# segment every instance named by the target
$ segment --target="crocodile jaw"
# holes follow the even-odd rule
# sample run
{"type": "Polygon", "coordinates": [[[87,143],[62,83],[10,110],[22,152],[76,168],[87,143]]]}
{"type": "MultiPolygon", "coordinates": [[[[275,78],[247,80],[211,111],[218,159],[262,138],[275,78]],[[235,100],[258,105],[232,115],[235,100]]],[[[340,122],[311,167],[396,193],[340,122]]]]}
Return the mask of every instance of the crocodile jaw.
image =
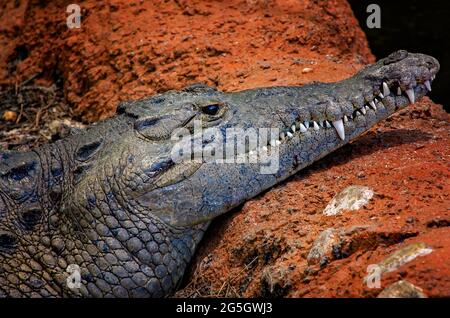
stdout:
{"type": "Polygon", "coordinates": [[[239,205],[356,138],[380,121],[425,95],[439,68],[438,62],[432,57],[400,51],[364,69],[353,77],[338,83],[326,84],[315,84],[294,88],[268,88],[245,91],[227,95],[229,104],[241,105],[245,101],[242,107],[251,109],[249,118],[257,118],[252,122],[242,114],[235,120],[242,125],[250,122],[253,127],[265,128],[265,123],[270,122],[269,118],[277,116],[281,119],[272,121],[280,131],[279,135],[263,144],[259,144],[256,148],[247,149],[244,155],[246,164],[204,163],[185,181],[154,190],[140,197],[140,203],[148,208],[164,222],[173,226],[187,226],[205,222],[239,205]],[[278,154],[278,170],[271,174],[261,174],[261,163],[251,163],[251,157],[258,157],[261,152],[271,152],[275,150],[278,154]],[[168,198],[164,203],[157,200],[162,197],[168,198]]]}

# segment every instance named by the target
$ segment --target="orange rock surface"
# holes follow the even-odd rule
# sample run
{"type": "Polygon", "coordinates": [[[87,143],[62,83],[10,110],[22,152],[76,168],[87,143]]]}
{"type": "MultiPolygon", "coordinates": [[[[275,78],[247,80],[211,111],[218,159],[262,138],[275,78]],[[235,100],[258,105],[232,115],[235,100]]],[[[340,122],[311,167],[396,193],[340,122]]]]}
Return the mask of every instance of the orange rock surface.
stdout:
{"type": "MultiPolygon", "coordinates": [[[[435,297],[450,296],[450,252],[449,115],[426,98],[379,125],[365,135],[236,210],[214,221],[204,240],[177,296],[376,297],[384,287],[401,279],[420,287],[426,295],[435,297]],[[308,267],[306,258],[314,241],[321,232],[329,228],[350,229],[363,226],[362,230],[354,232],[348,239],[347,252],[318,270],[308,267]],[[368,265],[378,263],[400,248],[414,242],[423,242],[432,247],[433,252],[417,258],[382,277],[381,289],[369,289],[363,282],[368,265]],[[327,217],[321,213],[332,197],[347,186],[353,184],[370,186],[376,194],[362,209],[327,217]]],[[[41,85],[61,84],[75,114],[85,121],[94,121],[112,115],[119,101],[135,99],[198,82],[204,82],[227,91],[263,86],[300,85],[313,81],[331,82],[349,77],[366,64],[374,61],[366,40],[346,1],[281,0],[201,1],[168,0],[142,1],[113,0],[106,3],[90,0],[80,2],[82,16],[80,29],[68,29],[66,8],[60,0],[40,4],[25,0],[0,2],[0,84],[15,84],[32,78],[41,85]]]]}
{"type": "Polygon", "coordinates": [[[114,0],[107,3],[96,1],[82,1],[80,5],[82,15],[80,29],[69,29],[66,24],[66,8],[63,2],[54,1],[40,6],[28,1],[20,1],[17,8],[14,2],[5,1],[0,12],[0,83],[16,83],[39,74],[40,81],[62,79],[67,100],[73,105],[76,114],[86,121],[92,121],[112,115],[119,101],[141,98],[159,92],[183,87],[196,82],[205,82],[224,90],[237,90],[259,86],[298,85],[313,81],[335,81],[349,76],[365,64],[374,60],[348,4],[341,0],[319,2],[290,0],[286,1],[253,0],[243,1],[138,1],[114,0]],[[304,72],[309,67],[312,71],[304,72]]]}

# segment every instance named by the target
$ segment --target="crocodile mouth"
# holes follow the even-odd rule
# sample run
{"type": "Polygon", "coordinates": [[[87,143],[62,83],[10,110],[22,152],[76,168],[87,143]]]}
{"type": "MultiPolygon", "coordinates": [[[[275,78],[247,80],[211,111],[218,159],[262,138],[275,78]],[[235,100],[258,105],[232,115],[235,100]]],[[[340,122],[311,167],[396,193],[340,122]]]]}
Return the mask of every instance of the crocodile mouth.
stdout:
{"type": "MultiPolygon", "coordinates": [[[[368,127],[372,124],[390,115],[399,109],[415,102],[416,96],[421,97],[431,90],[431,84],[436,76],[434,74],[424,81],[415,85],[408,89],[402,90],[400,81],[391,80],[383,82],[372,89],[372,99],[358,105],[353,104],[353,107],[343,111],[340,118],[333,120],[314,120],[310,118],[298,118],[292,123],[281,128],[279,134],[272,135],[265,143],[260,143],[256,146],[251,148],[246,144],[242,152],[238,152],[234,154],[239,163],[246,163],[244,162],[256,163],[258,157],[263,153],[271,153],[279,147],[291,141],[313,136],[314,134],[323,133],[329,133],[329,131],[334,130],[338,138],[343,142],[348,141],[352,135],[355,128],[362,126],[368,127]]],[[[195,172],[201,165],[196,165],[190,169],[189,173],[195,172]]],[[[214,143],[210,140],[202,140],[203,145],[214,143]]]]}
{"type": "Polygon", "coordinates": [[[346,138],[346,128],[351,129],[350,125],[353,123],[366,120],[368,122],[369,115],[375,115],[375,119],[381,116],[386,116],[391,114],[397,110],[415,102],[417,96],[422,96],[431,90],[431,84],[435,77],[433,74],[430,78],[406,90],[402,90],[399,83],[393,83],[389,85],[385,82],[382,82],[381,86],[373,91],[373,99],[361,105],[354,107],[353,111],[342,114],[342,117],[334,121],[328,120],[323,120],[319,121],[309,119],[299,118],[289,126],[283,129],[278,138],[270,140],[267,145],[262,147],[265,151],[269,147],[276,147],[301,134],[318,132],[324,129],[334,129],[338,137],[344,141],[346,138]]]}

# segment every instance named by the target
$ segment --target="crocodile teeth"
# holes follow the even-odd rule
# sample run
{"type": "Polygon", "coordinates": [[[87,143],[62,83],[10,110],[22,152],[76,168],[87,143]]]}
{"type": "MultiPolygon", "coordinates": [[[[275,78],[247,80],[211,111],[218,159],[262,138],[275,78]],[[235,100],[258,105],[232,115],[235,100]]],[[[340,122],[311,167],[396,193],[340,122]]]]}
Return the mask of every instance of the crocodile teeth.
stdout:
{"type": "Polygon", "coordinates": [[[295,124],[291,126],[292,133],[293,131],[295,134],[296,128],[295,124]]]}
{"type": "Polygon", "coordinates": [[[382,100],[384,97],[383,93],[380,92],[378,95],[382,100]]]}
{"type": "Polygon", "coordinates": [[[313,121],[313,127],[315,131],[316,129],[316,131],[320,129],[320,128],[316,121],[313,121]]]}
{"type": "Polygon", "coordinates": [[[377,109],[376,105],[374,101],[371,101],[369,104],[373,109],[374,110],[376,111],[377,109]]]}
{"type": "Polygon", "coordinates": [[[367,114],[366,113],[366,111],[365,107],[362,107],[360,110],[363,115],[367,114]]]}
{"type": "Polygon", "coordinates": [[[390,94],[390,90],[388,86],[384,81],[383,83],[383,94],[384,96],[388,96],[390,94]]]}
{"type": "Polygon", "coordinates": [[[345,133],[343,121],[341,118],[340,120],[334,121],[332,123],[338,134],[341,140],[345,140],[345,133]]]}
{"type": "Polygon", "coordinates": [[[282,133],[280,133],[280,139],[283,140],[285,139],[285,135],[282,131],[282,133]]]}
{"type": "Polygon", "coordinates": [[[281,144],[281,141],[279,140],[275,140],[275,145],[277,146],[281,144]]]}
{"type": "Polygon", "coordinates": [[[308,128],[309,128],[310,124],[309,125],[309,121],[305,121],[304,124],[305,127],[308,128]]]}
{"type": "Polygon", "coordinates": [[[401,89],[400,87],[397,87],[397,95],[401,96],[400,95],[402,94],[401,89]]]}
{"type": "Polygon", "coordinates": [[[430,81],[427,80],[427,82],[426,80],[424,84],[429,92],[430,90],[431,92],[431,88],[430,81]]]}
{"type": "Polygon", "coordinates": [[[307,131],[307,128],[305,127],[306,126],[300,123],[299,129],[301,133],[302,132],[303,133],[307,131]]]}
{"type": "Polygon", "coordinates": [[[344,122],[347,123],[348,122],[348,118],[345,114],[344,116],[344,122]]]}
{"type": "Polygon", "coordinates": [[[319,123],[320,127],[324,128],[324,122],[322,121],[320,122],[319,123]]]}
{"type": "Polygon", "coordinates": [[[292,138],[293,136],[293,134],[289,132],[287,132],[287,136],[288,138],[292,138]]]}
{"type": "Polygon", "coordinates": [[[325,121],[326,126],[327,128],[331,128],[331,124],[327,121],[325,121]]]}
{"type": "Polygon", "coordinates": [[[415,102],[415,98],[414,91],[413,89],[407,89],[406,92],[407,95],[410,102],[410,103],[414,103],[415,102]]]}
{"type": "Polygon", "coordinates": [[[263,145],[262,150],[267,152],[268,149],[267,146],[264,146],[263,145]]]}

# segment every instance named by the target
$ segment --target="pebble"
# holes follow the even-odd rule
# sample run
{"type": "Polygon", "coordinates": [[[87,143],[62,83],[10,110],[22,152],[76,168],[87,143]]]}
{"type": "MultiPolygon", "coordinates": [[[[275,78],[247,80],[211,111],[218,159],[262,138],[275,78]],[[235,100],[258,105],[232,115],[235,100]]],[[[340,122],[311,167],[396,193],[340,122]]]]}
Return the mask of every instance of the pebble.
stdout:
{"type": "Polygon", "coordinates": [[[309,265],[317,265],[323,266],[333,259],[333,251],[336,246],[340,245],[341,240],[339,231],[333,228],[329,228],[320,233],[316,240],[314,242],[307,257],[307,261],[309,265]]]}
{"type": "Polygon", "coordinates": [[[427,298],[427,296],[422,289],[414,285],[407,281],[401,280],[397,282],[390,285],[383,290],[377,297],[380,298],[427,298]]]}
{"type": "Polygon", "coordinates": [[[5,111],[3,114],[3,120],[10,122],[14,122],[16,121],[18,116],[16,112],[12,111],[5,111]]]}
{"type": "Polygon", "coordinates": [[[333,198],[322,213],[329,216],[338,214],[344,210],[357,210],[369,202],[369,200],[374,196],[374,192],[370,187],[353,185],[346,188],[336,195],[333,198]]]}
{"type": "MultiPolygon", "coordinates": [[[[392,272],[396,270],[400,267],[407,263],[412,261],[417,257],[426,255],[432,252],[434,250],[424,243],[413,243],[402,248],[398,250],[377,264],[376,265],[378,269],[376,274],[381,276],[382,274],[392,272]]],[[[370,274],[364,278],[365,284],[373,278],[371,274],[370,274]]]]}

